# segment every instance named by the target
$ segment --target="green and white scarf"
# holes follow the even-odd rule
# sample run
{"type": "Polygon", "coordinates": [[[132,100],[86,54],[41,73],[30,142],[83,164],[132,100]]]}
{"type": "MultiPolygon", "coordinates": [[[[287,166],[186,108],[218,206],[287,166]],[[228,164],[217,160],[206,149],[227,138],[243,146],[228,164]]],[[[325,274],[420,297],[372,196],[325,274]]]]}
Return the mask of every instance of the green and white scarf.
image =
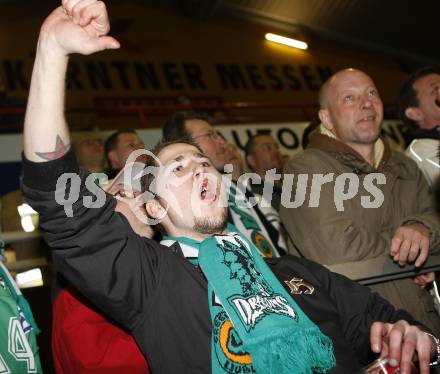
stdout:
{"type": "Polygon", "coordinates": [[[169,245],[176,241],[180,244],[185,256],[195,266],[200,267],[208,282],[208,296],[212,325],[212,374],[227,373],[297,374],[326,373],[335,365],[332,342],[304,313],[283,287],[250,242],[242,235],[235,231],[225,235],[215,235],[201,242],[186,238],[166,237],[162,244],[169,245]]]}
{"type": "Polygon", "coordinates": [[[245,206],[250,203],[241,189],[232,182],[229,187],[229,192],[228,199],[229,209],[234,225],[240,233],[244,234],[254,245],[262,257],[278,257],[280,256],[266,229],[253,208],[245,206]]]}
{"type": "Polygon", "coordinates": [[[20,321],[23,322],[23,330],[26,332],[32,328],[36,334],[41,333],[35,321],[30,307],[27,301],[16,284],[9,272],[5,266],[2,261],[3,253],[2,245],[2,241],[0,239],[0,280],[2,280],[8,288],[20,311],[24,316],[26,321],[20,321]]]}

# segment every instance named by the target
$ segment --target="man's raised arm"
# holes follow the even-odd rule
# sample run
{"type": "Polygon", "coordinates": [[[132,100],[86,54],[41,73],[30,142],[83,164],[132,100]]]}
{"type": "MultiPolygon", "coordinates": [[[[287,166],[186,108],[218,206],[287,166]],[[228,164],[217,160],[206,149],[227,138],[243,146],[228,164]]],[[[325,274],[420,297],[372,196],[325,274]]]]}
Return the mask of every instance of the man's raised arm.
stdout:
{"type": "Polygon", "coordinates": [[[86,55],[103,50],[119,48],[119,44],[114,38],[105,35],[109,32],[110,27],[105,5],[102,1],[84,0],[63,0],[62,5],[53,11],[46,19],[41,28],[37,48],[30,89],[24,125],[24,152],[27,159],[36,162],[44,162],[61,157],[70,147],[69,133],[64,114],[64,104],[65,78],[69,54],[78,53],[86,55]]]}

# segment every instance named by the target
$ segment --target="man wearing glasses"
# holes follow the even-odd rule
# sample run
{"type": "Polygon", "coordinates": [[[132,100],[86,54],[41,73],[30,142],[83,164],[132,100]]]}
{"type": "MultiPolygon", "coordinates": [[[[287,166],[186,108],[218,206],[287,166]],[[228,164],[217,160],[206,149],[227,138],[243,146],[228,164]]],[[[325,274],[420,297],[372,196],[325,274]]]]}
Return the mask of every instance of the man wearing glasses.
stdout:
{"type": "MultiPolygon", "coordinates": [[[[251,191],[243,185],[232,182],[229,197],[229,207],[228,212],[229,222],[235,225],[240,231],[243,234],[256,245],[262,255],[266,257],[277,257],[287,252],[284,239],[279,230],[271,224],[264,213],[260,209],[257,204],[249,204],[250,202],[255,201],[255,197],[251,191]]],[[[213,165],[220,173],[224,173],[227,160],[226,142],[222,136],[209,122],[209,118],[197,112],[187,111],[180,111],[173,114],[163,128],[163,141],[173,141],[185,138],[195,143],[211,161],[213,165]]],[[[278,212],[272,209],[274,214],[278,217],[278,212]]]]}

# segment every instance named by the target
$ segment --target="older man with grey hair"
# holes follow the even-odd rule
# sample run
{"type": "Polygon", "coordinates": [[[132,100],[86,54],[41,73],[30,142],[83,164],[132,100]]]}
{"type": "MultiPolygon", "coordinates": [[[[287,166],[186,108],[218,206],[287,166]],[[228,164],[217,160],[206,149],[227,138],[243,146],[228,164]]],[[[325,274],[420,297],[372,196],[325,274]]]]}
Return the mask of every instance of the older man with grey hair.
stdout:
{"type": "MultiPolygon", "coordinates": [[[[371,78],[360,70],[346,69],[335,74],[322,86],[319,97],[320,105],[319,116],[322,124],[312,135],[307,149],[289,162],[284,173],[308,178],[305,183],[298,182],[289,201],[282,201],[280,217],[301,254],[324,265],[357,261],[390,255],[403,267],[409,262],[419,268],[425,261],[429,253],[440,248],[440,224],[434,212],[430,192],[424,177],[413,161],[401,154],[392,150],[380,136],[383,113],[383,105],[377,89],[371,78]]],[[[428,292],[421,288],[410,278],[376,284],[373,288],[397,307],[406,309],[434,330],[440,333],[440,321],[428,292]]],[[[426,281],[427,276],[419,276],[416,281],[420,283],[426,281]]]]}

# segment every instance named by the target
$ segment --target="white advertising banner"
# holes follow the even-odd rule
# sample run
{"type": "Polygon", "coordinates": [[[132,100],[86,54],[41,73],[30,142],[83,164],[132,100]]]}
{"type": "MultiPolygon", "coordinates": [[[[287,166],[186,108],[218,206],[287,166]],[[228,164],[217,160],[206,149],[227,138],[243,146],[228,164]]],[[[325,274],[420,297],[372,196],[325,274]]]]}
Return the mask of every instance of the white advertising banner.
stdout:
{"type": "MultiPolygon", "coordinates": [[[[301,144],[303,132],[307,125],[307,122],[293,122],[291,123],[244,124],[226,125],[220,125],[216,127],[226,140],[232,143],[242,151],[248,139],[257,133],[266,133],[270,134],[279,142],[281,151],[286,154],[292,155],[302,150],[301,144]]],[[[21,160],[21,154],[23,147],[22,134],[16,134],[12,135],[9,134],[0,136],[0,163],[5,162],[16,162],[21,160]]],[[[392,146],[400,147],[404,148],[404,139],[402,133],[403,125],[398,121],[389,120],[391,121],[384,121],[383,128],[383,134],[392,146]]],[[[152,129],[137,129],[139,135],[145,143],[147,149],[151,148],[160,140],[162,133],[161,129],[156,128],[152,129]]],[[[101,132],[103,140],[110,135],[111,131],[101,132]]]]}

